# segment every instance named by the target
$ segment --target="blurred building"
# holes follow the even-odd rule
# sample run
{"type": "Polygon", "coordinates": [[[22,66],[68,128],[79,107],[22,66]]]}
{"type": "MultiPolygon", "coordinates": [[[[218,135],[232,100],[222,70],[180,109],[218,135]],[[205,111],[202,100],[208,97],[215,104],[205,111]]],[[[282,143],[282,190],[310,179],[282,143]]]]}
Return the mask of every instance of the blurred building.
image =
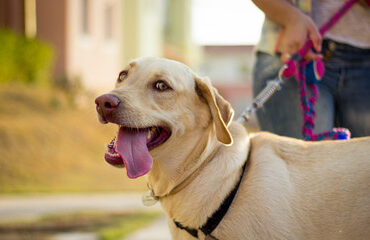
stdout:
{"type": "Polygon", "coordinates": [[[164,55],[165,57],[176,60],[182,62],[191,67],[195,70],[198,70],[199,64],[201,60],[201,49],[193,43],[192,28],[192,0],[166,0],[166,15],[165,30],[164,37],[165,35],[164,55]]]}
{"type": "Polygon", "coordinates": [[[251,71],[254,60],[254,46],[250,45],[206,45],[202,47],[203,56],[203,60],[200,66],[200,70],[201,74],[206,75],[210,77],[214,83],[221,83],[238,84],[251,82],[251,71]]]}
{"type": "Polygon", "coordinates": [[[2,28],[6,27],[9,28],[18,33],[24,33],[25,31],[25,14],[24,1],[22,0],[0,0],[0,27],[2,28]]]}
{"type": "Polygon", "coordinates": [[[82,84],[92,88],[97,88],[105,82],[114,79],[122,64],[121,61],[121,34],[122,22],[120,18],[121,0],[101,0],[97,1],[91,0],[0,0],[1,17],[0,18],[0,26],[9,28],[19,33],[23,33],[28,37],[37,37],[53,46],[55,53],[55,60],[53,72],[53,77],[57,80],[73,81],[78,80],[82,81],[82,84]]]}
{"type": "Polygon", "coordinates": [[[231,102],[237,113],[239,113],[244,109],[246,105],[252,98],[251,80],[252,78],[252,70],[254,59],[254,46],[250,45],[206,45],[202,47],[202,62],[199,67],[200,75],[209,77],[222,95],[231,102]]]}
{"type": "Polygon", "coordinates": [[[56,55],[53,73],[53,78],[69,81],[79,80],[86,88],[104,91],[111,88],[118,73],[131,59],[144,56],[163,56],[182,61],[188,64],[195,62],[196,50],[191,40],[191,0],[57,0],[0,0],[0,27],[6,27],[30,37],[37,37],[47,42],[53,46],[56,55]]]}
{"type": "Polygon", "coordinates": [[[163,56],[163,48],[164,40],[163,36],[166,12],[166,1],[162,0],[123,0],[121,9],[122,23],[121,33],[122,37],[122,48],[123,64],[125,65],[132,59],[144,56],[163,56]]]}

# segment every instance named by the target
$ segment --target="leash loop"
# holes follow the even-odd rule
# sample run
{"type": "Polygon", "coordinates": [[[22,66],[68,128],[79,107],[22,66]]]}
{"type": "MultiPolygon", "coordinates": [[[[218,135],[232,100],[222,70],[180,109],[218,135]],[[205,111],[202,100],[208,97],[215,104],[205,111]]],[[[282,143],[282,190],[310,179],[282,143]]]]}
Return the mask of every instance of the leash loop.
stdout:
{"type": "MultiPolygon", "coordinates": [[[[328,139],[350,139],[350,130],[343,128],[334,128],[328,131],[317,134],[313,134],[315,113],[314,106],[318,97],[318,83],[324,73],[324,65],[321,60],[313,61],[307,63],[304,57],[313,46],[312,40],[308,40],[301,49],[292,56],[283,66],[279,71],[277,78],[268,82],[266,87],[259,93],[252,103],[240,116],[236,121],[240,123],[249,120],[251,114],[255,113],[257,109],[262,107],[265,102],[277,91],[281,88],[280,86],[283,81],[283,78],[288,78],[294,75],[299,84],[299,89],[304,122],[302,129],[303,136],[305,140],[312,140],[314,141],[328,139]],[[309,89],[310,94],[306,94],[309,89]]],[[[347,0],[344,4],[320,29],[321,36],[324,36],[327,31],[336,24],[339,20],[358,0],[347,0]]],[[[370,0],[366,0],[366,2],[370,7],[370,0]]]]}

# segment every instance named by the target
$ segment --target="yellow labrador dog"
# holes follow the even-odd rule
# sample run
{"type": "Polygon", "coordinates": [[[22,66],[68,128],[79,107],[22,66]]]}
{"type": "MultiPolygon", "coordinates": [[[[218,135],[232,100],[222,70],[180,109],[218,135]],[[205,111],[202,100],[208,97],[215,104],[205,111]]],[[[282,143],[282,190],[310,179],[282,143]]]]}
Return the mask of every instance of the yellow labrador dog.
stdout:
{"type": "Polygon", "coordinates": [[[186,66],[178,62],[160,58],[141,58],[131,62],[119,75],[114,90],[95,99],[100,122],[105,123],[111,122],[119,125],[117,137],[109,144],[105,159],[110,164],[126,168],[128,177],[135,178],[145,175],[152,193],[148,200],[159,200],[168,217],[168,222],[173,239],[217,239],[221,240],[264,239],[287,239],[292,240],[307,239],[330,239],[361,240],[370,239],[370,138],[361,138],[345,141],[308,142],[267,133],[259,133],[250,137],[243,126],[232,121],[233,111],[229,103],[222,98],[207,78],[200,78],[186,66]]]}

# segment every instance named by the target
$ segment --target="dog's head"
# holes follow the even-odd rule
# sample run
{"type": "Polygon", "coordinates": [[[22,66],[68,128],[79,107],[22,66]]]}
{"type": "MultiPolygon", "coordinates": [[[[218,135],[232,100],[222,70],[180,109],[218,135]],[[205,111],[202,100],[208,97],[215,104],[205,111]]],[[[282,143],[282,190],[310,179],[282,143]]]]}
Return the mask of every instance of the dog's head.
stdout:
{"type": "Polygon", "coordinates": [[[199,78],[186,66],[178,62],[161,58],[141,58],[131,62],[124,70],[119,73],[114,90],[97,98],[95,101],[99,119],[102,123],[110,122],[119,125],[118,135],[108,146],[105,158],[108,163],[117,166],[126,166],[127,174],[130,178],[136,178],[145,174],[152,168],[153,161],[149,152],[153,150],[171,149],[171,144],[179,144],[175,139],[181,138],[184,134],[206,128],[213,123],[217,139],[225,145],[232,144],[232,138],[227,128],[233,116],[233,111],[229,103],[222,98],[207,78],[199,78]]]}

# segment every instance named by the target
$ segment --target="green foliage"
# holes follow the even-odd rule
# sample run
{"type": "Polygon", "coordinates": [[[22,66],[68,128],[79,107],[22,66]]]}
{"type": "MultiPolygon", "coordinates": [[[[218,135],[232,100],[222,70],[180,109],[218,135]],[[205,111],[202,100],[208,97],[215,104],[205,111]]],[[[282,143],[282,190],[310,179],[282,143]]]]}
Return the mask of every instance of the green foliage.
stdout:
{"type": "Polygon", "coordinates": [[[99,240],[114,240],[121,239],[131,234],[135,231],[146,226],[163,215],[159,212],[102,212],[82,212],[58,214],[43,217],[35,219],[13,220],[8,221],[4,220],[0,222],[0,239],[24,240],[25,239],[56,239],[58,234],[67,232],[94,233],[99,240]]]}
{"type": "Polygon", "coordinates": [[[157,212],[149,213],[140,213],[140,212],[134,215],[129,215],[124,218],[118,220],[114,225],[103,228],[99,230],[99,233],[100,239],[105,240],[113,240],[122,239],[137,230],[147,226],[148,224],[152,222],[160,216],[161,215],[157,212]]]}
{"type": "Polygon", "coordinates": [[[32,39],[17,35],[9,30],[0,29],[0,83],[17,82],[45,85],[49,84],[53,55],[53,51],[50,46],[36,39],[32,39]]]}

